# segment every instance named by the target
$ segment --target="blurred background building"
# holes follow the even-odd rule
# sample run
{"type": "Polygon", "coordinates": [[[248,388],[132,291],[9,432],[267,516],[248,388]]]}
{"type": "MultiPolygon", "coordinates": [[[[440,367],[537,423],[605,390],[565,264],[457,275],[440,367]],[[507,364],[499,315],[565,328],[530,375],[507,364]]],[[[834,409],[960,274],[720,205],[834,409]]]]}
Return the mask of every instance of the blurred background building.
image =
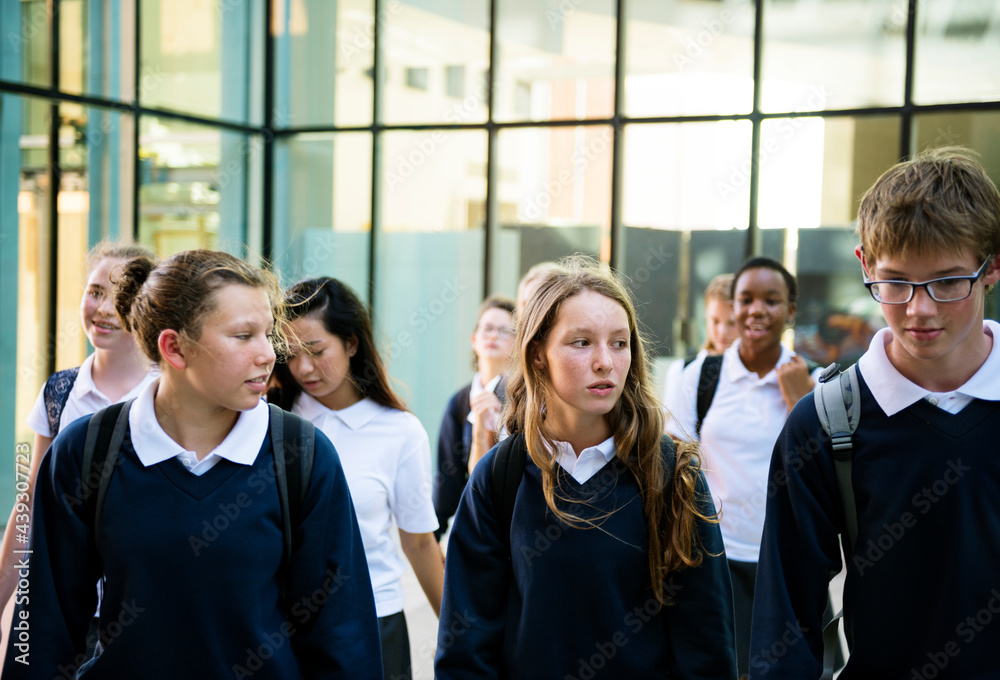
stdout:
{"type": "MultiPolygon", "coordinates": [[[[446,398],[471,377],[469,342],[479,301],[488,293],[514,294],[518,278],[533,264],[575,252],[591,253],[628,276],[657,357],[684,356],[702,343],[701,290],[715,274],[734,270],[749,253],[781,258],[800,278],[802,290],[794,339],[798,349],[820,363],[857,358],[881,319],[861,284],[852,225],[861,194],[891,164],[925,147],[962,143],[977,151],[996,182],[1000,176],[1000,0],[291,0],[0,0],[0,452],[32,440],[24,419],[43,381],[52,371],[80,364],[88,351],[78,318],[85,251],[101,238],[135,238],[164,255],[194,247],[217,248],[272,263],[284,283],[325,274],[347,281],[371,304],[394,378],[434,440],[446,398]]],[[[13,497],[13,455],[0,469],[0,502],[13,497]]],[[[989,298],[987,315],[997,319],[997,300],[989,298]]]]}

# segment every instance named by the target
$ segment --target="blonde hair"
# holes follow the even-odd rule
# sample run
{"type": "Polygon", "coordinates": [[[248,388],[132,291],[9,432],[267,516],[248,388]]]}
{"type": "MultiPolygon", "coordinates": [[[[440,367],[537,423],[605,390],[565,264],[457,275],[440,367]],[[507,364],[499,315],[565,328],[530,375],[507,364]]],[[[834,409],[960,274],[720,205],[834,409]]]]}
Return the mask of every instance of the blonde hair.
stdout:
{"type": "Polygon", "coordinates": [[[923,152],[911,160],[899,163],[886,171],[864,195],[859,206],[857,229],[867,262],[873,263],[881,257],[913,253],[956,252],[967,249],[975,253],[980,262],[997,255],[1000,250],[1000,193],[971,150],[961,147],[944,147],[923,152]]]}
{"type": "Polygon", "coordinates": [[[198,340],[205,317],[215,309],[214,292],[226,284],[238,284],[264,290],[270,302],[275,323],[271,341],[280,355],[285,345],[285,319],[284,304],[276,278],[270,272],[251,265],[224,251],[192,250],[177,253],[158,264],[148,257],[136,257],[125,263],[115,281],[114,297],[116,310],[125,330],[133,334],[142,351],[156,364],[161,358],[157,341],[162,330],[175,329],[181,336],[193,342],[198,340]]]}
{"type": "Polygon", "coordinates": [[[531,360],[535,350],[544,344],[555,322],[561,305],[565,300],[586,290],[594,291],[619,303],[626,312],[629,324],[631,363],[620,399],[607,415],[614,437],[618,458],[635,477],[640,488],[643,510],[649,529],[649,569],[655,596],[661,604],[669,604],[663,581],[670,572],[700,563],[702,559],[696,531],[696,521],[709,519],[699,512],[696,490],[699,478],[699,466],[693,445],[679,445],[672,475],[665,470],[661,447],[663,428],[663,410],[655,392],[633,303],[624,286],[614,275],[589,258],[576,256],[562,261],[542,275],[518,325],[512,371],[508,384],[506,405],[502,416],[507,430],[512,433],[524,433],[528,454],[542,472],[543,490],[547,506],[561,521],[578,528],[596,527],[595,520],[582,519],[557,506],[557,481],[553,442],[545,433],[543,425],[543,407],[546,402],[548,387],[544,372],[536,368],[531,360]]]}
{"type": "MultiPolygon", "coordinates": [[[[733,303],[732,290],[735,276],[731,273],[716,275],[709,283],[704,294],[704,303],[706,307],[711,300],[719,300],[730,305],[733,303]]],[[[716,347],[712,341],[710,335],[707,335],[703,348],[711,353],[722,353],[722,348],[716,347]]]]}

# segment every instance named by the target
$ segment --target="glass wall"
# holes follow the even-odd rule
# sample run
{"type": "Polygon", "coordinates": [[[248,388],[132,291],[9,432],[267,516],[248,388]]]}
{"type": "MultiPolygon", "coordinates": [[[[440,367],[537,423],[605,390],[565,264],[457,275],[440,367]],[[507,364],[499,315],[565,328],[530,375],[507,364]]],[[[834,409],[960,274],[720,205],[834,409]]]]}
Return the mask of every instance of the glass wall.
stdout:
{"type": "Polygon", "coordinates": [[[702,289],[715,274],[735,269],[751,252],[781,258],[800,277],[802,293],[794,339],[801,352],[820,362],[856,357],[880,321],[860,284],[852,228],[861,194],[894,161],[928,147],[962,143],[979,153],[992,176],[1000,181],[1000,5],[995,2],[944,2],[893,0],[722,0],[711,2],[667,0],[146,0],[0,0],[0,309],[17,322],[0,328],[0,350],[18,362],[0,365],[0,447],[26,440],[24,419],[43,379],[53,370],[78,363],[87,352],[77,316],[83,252],[102,237],[138,239],[165,255],[190,246],[218,248],[270,262],[285,284],[320,274],[342,278],[370,302],[393,376],[433,439],[447,396],[471,378],[467,344],[478,302],[489,293],[512,294],[530,265],[576,252],[588,253],[626,274],[660,361],[689,353],[703,343],[702,289]]]}

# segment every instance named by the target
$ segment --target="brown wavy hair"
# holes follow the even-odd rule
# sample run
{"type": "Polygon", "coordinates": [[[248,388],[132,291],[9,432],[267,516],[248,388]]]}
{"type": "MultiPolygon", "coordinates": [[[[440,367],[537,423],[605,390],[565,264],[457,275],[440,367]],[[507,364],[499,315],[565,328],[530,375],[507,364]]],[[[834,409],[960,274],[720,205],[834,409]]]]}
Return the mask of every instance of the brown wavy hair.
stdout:
{"type": "Polygon", "coordinates": [[[628,293],[617,277],[590,258],[575,256],[564,260],[541,276],[519,322],[503,420],[509,433],[524,433],[528,454],[541,471],[546,504],[561,521],[578,528],[594,528],[601,520],[583,519],[557,506],[559,497],[553,439],[545,431],[543,411],[549,388],[545,373],[534,366],[531,357],[546,341],[564,301],[586,290],[594,291],[619,303],[626,313],[629,322],[631,363],[620,399],[606,416],[613,433],[618,458],[634,476],[639,484],[643,510],[649,529],[649,572],[656,599],[662,604],[669,604],[664,582],[671,572],[700,564],[703,556],[696,528],[698,521],[716,522],[718,518],[705,516],[699,509],[698,485],[700,469],[696,445],[678,444],[673,472],[666,471],[661,450],[664,422],[663,408],[655,391],[634,306],[628,293]]]}

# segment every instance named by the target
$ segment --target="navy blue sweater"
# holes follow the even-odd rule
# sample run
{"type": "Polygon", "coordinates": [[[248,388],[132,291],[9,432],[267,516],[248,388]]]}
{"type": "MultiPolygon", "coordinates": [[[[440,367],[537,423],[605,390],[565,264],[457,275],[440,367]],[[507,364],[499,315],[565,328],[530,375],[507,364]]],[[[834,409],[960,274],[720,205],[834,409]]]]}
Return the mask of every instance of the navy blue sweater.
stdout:
{"type": "Polygon", "coordinates": [[[18,647],[19,632],[11,634],[4,669],[6,679],[73,677],[83,658],[85,635],[97,604],[94,586],[103,572],[105,579],[100,615],[103,652],[84,673],[85,678],[276,678],[381,678],[380,646],[374,602],[362,542],[339,458],[327,437],[317,431],[315,464],[294,535],[290,577],[281,575],[283,540],[270,441],[267,437],[252,467],[223,460],[200,478],[188,473],[176,458],[145,469],[126,436],[104,503],[97,548],[93,543],[92,522],[79,498],[83,444],[88,420],[84,417],[61,432],[41,464],[32,519],[27,591],[18,593],[14,624],[26,617],[28,646],[18,647]],[[289,585],[287,604],[283,605],[280,589],[289,585]]]}
{"type": "Polygon", "coordinates": [[[439,526],[435,533],[436,538],[440,539],[445,532],[452,517],[455,513],[469,476],[468,465],[471,446],[471,424],[467,418],[471,410],[470,403],[471,384],[462,388],[450,398],[445,410],[439,431],[438,442],[437,468],[433,490],[433,501],[439,526]]]}
{"type": "MultiPolygon", "coordinates": [[[[731,584],[718,525],[702,523],[698,530],[707,551],[703,565],[673,573],[666,584],[676,603],[661,610],[653,594],[648,570],[647,529],[636,481],[616,457],[583,486],[561,472],[559,493],[586,504],[572,504],[574,514],[592,517],[610,513],[597,529],[571,528],[555,519],[544,502],[540,470],[529,459],[517,494],[509,543],[501,536],[491,494],[491,467],[496,447],[476,466],[461,502],[449,543],[435,668],[437,680],[504,678],[557,680],[581,678],[637,678],[734,679],[736,675],[731,584]],[[513,558],[508,562],[508,544],[513,558]]],[[[715,513],[702,478],[701,510],[715,513]]]]}
{"type": "MultiPolygon", "coordinates": [[[[876,678],[961,678],[968,680],[1000,677],[1000,450],[1000,402],[974,401],[957,414],[950,414],[922,400],[888,418],[861,379],[861,423],[854,437],[855,451],[852,472],[859,531],[857,548],[849,557],[845,593],[845,614],[851,653],[840,680],[876,678]]],[[[828,442],[820,427],[812,395],[807,395],[794,408],[777,442],[771,468],[767,514],[759,565],[751,647],[751,678],[819,678],[822,650],[820,623],[830,576],[841,569],[838,535],[845,523],[828,442]]]]}

